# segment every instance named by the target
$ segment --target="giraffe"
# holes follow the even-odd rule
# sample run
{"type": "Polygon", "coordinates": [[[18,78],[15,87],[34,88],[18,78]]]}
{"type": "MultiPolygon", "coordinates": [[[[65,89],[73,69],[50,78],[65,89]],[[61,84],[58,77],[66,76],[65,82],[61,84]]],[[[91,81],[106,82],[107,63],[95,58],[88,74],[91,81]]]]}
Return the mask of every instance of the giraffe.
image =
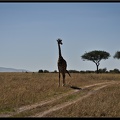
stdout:
{"type": "Polygon", "coordinates": [[[67,63],[63,58],[61,52],[60,44],[61,46],[63,44],[61,39],[59,39],[57,40],[58,44],[59,56],[57,64],[58,65],[59,77],[59,87],[60,85],[60,73],[62,73],[63,81],[63,86],[65,86],[65,73],[67,72],[71,78],[71,75],[70,74],[67,70],[67,63]]]}

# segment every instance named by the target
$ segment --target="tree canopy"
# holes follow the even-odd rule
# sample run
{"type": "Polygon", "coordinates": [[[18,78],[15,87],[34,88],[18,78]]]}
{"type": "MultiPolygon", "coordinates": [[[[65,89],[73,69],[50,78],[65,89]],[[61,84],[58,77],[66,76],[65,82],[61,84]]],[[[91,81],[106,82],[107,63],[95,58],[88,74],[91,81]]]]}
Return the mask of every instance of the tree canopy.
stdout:
{"type": "Polygon", "coordinates": [[[100,62],[103,58],[104,60],[109,58],[110,56],[111,55],[107,52],[106,51],[94,50],[95,51],[91,51],[87,53],[87,52],[80,57],[84,60],[86,60],[91,61],[95,63],[97,67],[97,74],[99,72],[98,69],[99,64],[100,66],[100,62]]]}
{"type": "Polygon", "coordinates": [[[119,59],[120,59],[120,51],[117,51],[113,57],[119,59]]]}

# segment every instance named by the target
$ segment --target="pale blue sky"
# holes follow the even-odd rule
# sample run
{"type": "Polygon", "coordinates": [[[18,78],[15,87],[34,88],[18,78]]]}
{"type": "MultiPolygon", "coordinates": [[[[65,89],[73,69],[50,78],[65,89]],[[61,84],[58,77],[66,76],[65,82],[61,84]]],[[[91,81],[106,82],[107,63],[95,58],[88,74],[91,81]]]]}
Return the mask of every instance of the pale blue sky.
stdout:
{"type": "Polygon", "coordinates": [[[0,6],[0,67],[5,67],[21,69],[26,69],[32,71],[37,71],[40,69],[52,71],[57,70],[58,51],[57,40],[60,37],[63,41],[63,45],[61,46],[63,58],[67,61],[67,70],[96,70],[96,67],[94,63],[90,61],[82,61],[81,57],[84,53],[94,50],[103,50],[110,53],[112,55],[109,59],[101,61],[99,68],[107,68],[108,71],[115,68],[120,69],[120,60],[114,59],[113,56],[116,51],[120,50],[120,3],[114,2],[110,3],[110,2],[105,3],[100,2],[96,3],[92,2],[79,2],[74,3],[74,2],[70,3],[64,2],[56,3],[52,2],[48,3],[37,2],[39,3],[29,2],[25,3],[20,2],[12,3],[14,2],[8,3],[2,3],[1,1],[0,6]]]}

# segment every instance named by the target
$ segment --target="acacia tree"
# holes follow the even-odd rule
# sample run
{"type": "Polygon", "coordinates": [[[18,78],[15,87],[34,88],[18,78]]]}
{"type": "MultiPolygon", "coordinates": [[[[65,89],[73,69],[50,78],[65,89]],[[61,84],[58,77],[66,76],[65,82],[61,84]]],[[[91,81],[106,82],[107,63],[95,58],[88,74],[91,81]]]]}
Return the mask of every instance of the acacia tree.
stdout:
{"type": "Polygon", "coordinates": [[[120,59],[120,51],[117,51],[113,57],[119,59],[120,59]]]}
{"type": "Polygon", "coordinates": [[[97,73],[99,73],[98,66],[99,68],[100,62],[103,58],[104,60],[109,58],[110,56],[111,55],[107,52],[106,51],[94,50],[95,51],[91,51],[87,53],[87,52],[80,57],[84,60],[88,60],[91,61],[95,63],[97,68],[97,73]]]}

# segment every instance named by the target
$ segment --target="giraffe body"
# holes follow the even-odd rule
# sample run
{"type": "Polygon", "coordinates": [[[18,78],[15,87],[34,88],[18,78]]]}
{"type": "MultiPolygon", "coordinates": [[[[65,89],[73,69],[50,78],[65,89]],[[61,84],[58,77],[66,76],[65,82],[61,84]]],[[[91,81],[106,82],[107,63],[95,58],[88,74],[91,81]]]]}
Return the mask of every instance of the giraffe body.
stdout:
{"type": "Polygon", "coordinates": [[[65,73],[67,72],[69,75],[70,76],[69,72],[65,69],[67,69],[67,63],[63,58],[61,54],[61,52],[60,43],[62,46],[62,41],[63,40],[59,39],[56,41],[58,42],[59,54],[58,62],[57,65],[58,63],[59,76],[59,87],[60,85],[60,73],[62,73],[63,79],[63,87],[66,83],[65,82],[65,73]]]}
{"type": "Polygon", "coordinates": [[[65,60],[64,61],[63,57],[59,57],[58,60],[58,70],[61,72],[66,71],[67,64],[65,60]]]}

